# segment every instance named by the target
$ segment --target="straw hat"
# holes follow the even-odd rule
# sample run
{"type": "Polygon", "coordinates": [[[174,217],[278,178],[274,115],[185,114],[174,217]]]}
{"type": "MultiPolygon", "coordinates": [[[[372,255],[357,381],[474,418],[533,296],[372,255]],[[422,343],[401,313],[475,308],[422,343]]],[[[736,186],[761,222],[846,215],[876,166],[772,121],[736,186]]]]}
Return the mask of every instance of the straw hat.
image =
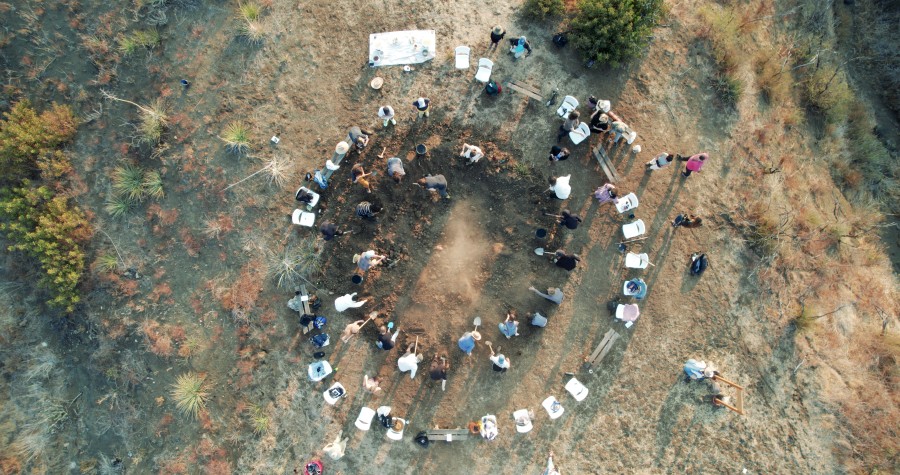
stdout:
{"type": "Polygon", "coordinates": [[[477,331],[472,331],[471,334],[474,340],[479,341],[481,340],[481,336],[479,332],[477,331]]]}
{"type": "Polygon", "coordinates": [[[374,89],[377,90],[381,88],[384,82],[384,79],[380,77],[376,77],[370,82],[370,86],[374,89]]]}
{"type": "Polygon", "coordinates": [[[498,25],[493,28],[492,33],[499,35],[504,33],[504,29],[500,26],[498,25]]]}
{"type": "Polygon", "coordinates": [[[346,142],[344,141],[340,141],[337,145],[335,149],[336,153],[341,154],[346,154],[349,150],[350,149],[350,145],[346,142]]]}
{"type": "Polygon", "coordinates": [[[404,428],[404,424],[402,420],[398,418],[395,418],[392,425],[392,429],[396,432],[401,432],[404,428]]]}
{"type": "Polygon", "coordinates": [[[358,263],[361,257],[361,255],[359,254],[354,254],[353,258],[353,262],[354,264],[358,263]]]}

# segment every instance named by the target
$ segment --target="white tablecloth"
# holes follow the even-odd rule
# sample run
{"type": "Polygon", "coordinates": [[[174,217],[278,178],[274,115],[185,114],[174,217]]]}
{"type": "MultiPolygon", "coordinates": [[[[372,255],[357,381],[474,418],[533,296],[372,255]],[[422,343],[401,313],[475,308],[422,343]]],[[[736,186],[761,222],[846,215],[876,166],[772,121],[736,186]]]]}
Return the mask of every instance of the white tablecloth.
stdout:
{"type": "Polygon", "coordinates": [[[434,30],[412,30],[404,31],[378,33],[370,35],[369,61],[372,66],[383,66],[400,65],[421,63],[433,59],[436,51],[436,36],[434,30]]]}

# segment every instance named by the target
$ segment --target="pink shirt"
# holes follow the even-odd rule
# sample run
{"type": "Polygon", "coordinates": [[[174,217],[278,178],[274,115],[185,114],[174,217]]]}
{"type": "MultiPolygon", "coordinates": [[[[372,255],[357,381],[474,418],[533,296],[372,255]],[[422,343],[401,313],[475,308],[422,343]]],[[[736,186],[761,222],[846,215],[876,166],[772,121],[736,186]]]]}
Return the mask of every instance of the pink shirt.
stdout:
{"type": "Polygon", "coordinates": [[[686,165],[686,169],[695,172],[700,171],[704,164],[706,159],[708,159],[708,154],[705,152],[690,157],[686,165]]]}

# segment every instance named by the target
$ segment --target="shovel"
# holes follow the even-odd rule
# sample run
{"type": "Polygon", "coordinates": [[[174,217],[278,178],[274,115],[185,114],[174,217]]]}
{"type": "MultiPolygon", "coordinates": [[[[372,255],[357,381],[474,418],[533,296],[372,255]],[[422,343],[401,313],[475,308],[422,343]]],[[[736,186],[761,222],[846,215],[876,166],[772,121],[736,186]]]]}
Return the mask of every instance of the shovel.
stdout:
{"type": "Polygon", "coordinates": [[[543,256],[544,254],[544,248],[540,247],[534,250],[534,253],[539,256],[543,256]]]}
{"type": "Polygon", "coordinates": [[[494,351],[492,347],[492,342],[488,341],[486,341],[485,344],[490,348],[492,356],[494,355],[494,351]]]}
{"type": "Polygon", "coordinates": [[[378,156],[379,158],[383,158],[384,156],[385,150],[386,152],[386,147],[384,147],[382,151],[378,156]]]}
{"type": "Polygon", "coordinates": [[[473,333],[477,331],[477,329],[481,324],[482,322],[480,317],[475,317],[473,323],[475,326],[473,333]]]}
{"type": "Polygon", "coordinates": [[[416,338],[414,348],[414,354],[417,354],[417,350],[418,338],[420,337],[416,336],[416,338]]]}

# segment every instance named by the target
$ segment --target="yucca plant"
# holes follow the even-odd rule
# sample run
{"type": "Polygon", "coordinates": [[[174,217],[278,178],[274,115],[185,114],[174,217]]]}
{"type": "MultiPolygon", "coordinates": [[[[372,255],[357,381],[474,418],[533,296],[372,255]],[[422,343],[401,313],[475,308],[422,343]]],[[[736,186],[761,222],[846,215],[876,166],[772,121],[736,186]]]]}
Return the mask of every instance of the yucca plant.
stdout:
{"type": "Polygon", "coordinates": [[[130,36],[124,36],[119,38],[118,43],[118,51],[124,56],[128,56],[132,54],[137,50],[140,45],[130,36]]]}
{"type": "Polygon", "coordinates": [[[112,185],[113,189],[120,195],[132,201],[139,201],[143,199],[145,195],[144,180],[145,171],[140,167],[129,164],[117,167],[113,172],[112,185]]]}
{"type": "Polygon", "coordinates": [[[253,405],[251,411],[251,416],[254,432],[257,434],[261,434],[267,432],[270,426],[270,419],[266,414],[264,409],[257,405],[253,405]]]}
{"type": "Polygon", "coordinates": [[[250,148],[249,128],[243,123],[239,121],[235,121],[227,126],[221,139],[226,143],[226,149],[231,152],[239,155],[248,152],[250,148]]]}
{"type": "Polygon", "coordinates": [[[114,194],[106,201],[105,209],[110,215],[112,217],[116,218],[121,217],[131,212],[134,208],[135,202],[122,195],[114,194]]]}
{"type": "Polygon", "coordinates": [[[266,35],[265,28],[260,20],[243,20],[239,29],[239,34],[248,42],[255,45],[263,42],[266,35]]]}
{"type": "Polygon", "coordinates": [[[117,256],[113,254],[103,254],[97,258],[97,267],[100,271],[105,272],[111,272],[116,271],[119,267],[119,262],[117,256]]]}
{"type": "Polygon", "coordinates": [[[254,21],[258,19],[260,15],[261,9],[260,5],[252,2],[248,2],[239,4],[239,12],[241,18],[247,21],[254,21]]]}
{"type": "Polygon", "coordinates": [[[146,48],[152,48],[160,44],[160,36],[157,30],[137,30],[132,35],[133,40],[139,45],[146,48]]]}
{"type": "Polygon", "coordinates": [[[196,419],[200,411],[205,409],[209,394],[205,379],[204,377],[192,372],[188,372],[179,376],[176,381],[172,386],[171,395],[175,401],[178,409],[184,414],[196,419]]]}
{"type": "Polygon", "coordinates": [[[161,174],[155,170],[149,170],[144,173],[142,185],[146,195],[156,199],[162,198],[164,196],[164,192],[161,174]]]}

